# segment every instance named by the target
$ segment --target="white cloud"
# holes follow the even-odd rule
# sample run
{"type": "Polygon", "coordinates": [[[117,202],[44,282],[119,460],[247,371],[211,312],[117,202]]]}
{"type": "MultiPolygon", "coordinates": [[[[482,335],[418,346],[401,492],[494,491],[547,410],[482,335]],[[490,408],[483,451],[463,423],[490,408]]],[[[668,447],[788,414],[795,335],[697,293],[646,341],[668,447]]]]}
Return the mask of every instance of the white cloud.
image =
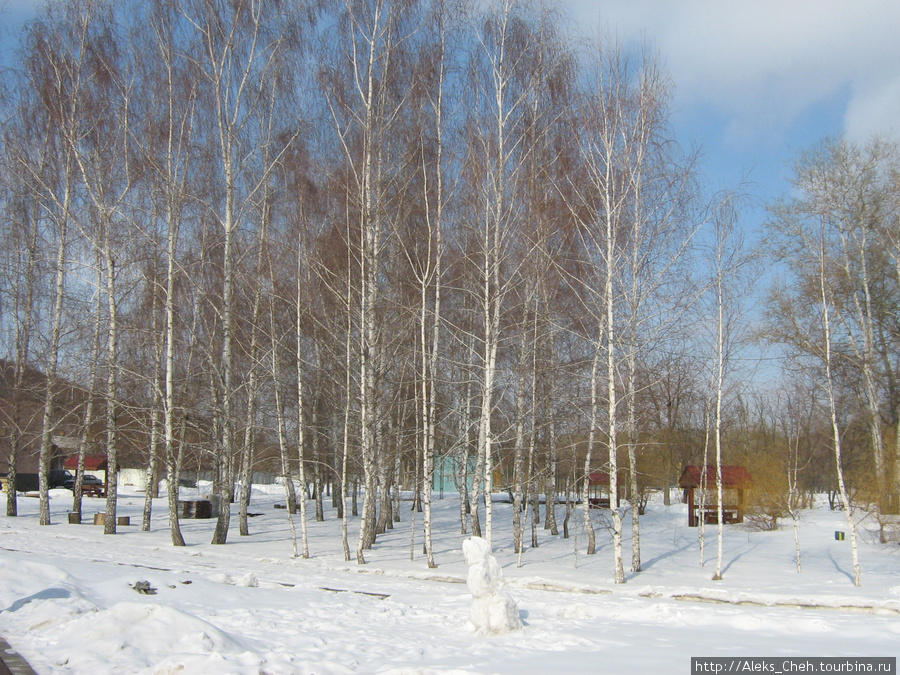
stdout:
{"type": "Polygon", "coordinates": [[[724,118],[732,142],[754,143],[770,135],[780,135],[792,122],[839,97],[849,96],[844,116],[846,132],[861,139],[875,132],[886,131],[900,115],[900,3],[895,0],[795,0],[713,1],[608,0],[599,5],[595,0],[568,0],[569,12],[583,25],[598,26],[598,17],[625,42],[644,39],[657,46],[675,82],[679,108],[708,111],[724,118]]]}
{"type": "Polygon", "coordinates": [[[859,93],[852,98],[847,107],[844,119],[844,125],[847,137],[862,143],[876,133],[900,137],[900,73],[898,77],[869,91],[859,93]]]}

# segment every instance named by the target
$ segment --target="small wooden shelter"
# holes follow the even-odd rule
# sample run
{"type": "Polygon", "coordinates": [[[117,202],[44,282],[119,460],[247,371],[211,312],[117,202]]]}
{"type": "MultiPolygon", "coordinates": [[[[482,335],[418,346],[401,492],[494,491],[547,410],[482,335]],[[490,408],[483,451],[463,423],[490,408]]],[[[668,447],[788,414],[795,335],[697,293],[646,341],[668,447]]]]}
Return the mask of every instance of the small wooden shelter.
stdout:
{"type": "MultiPolygon", "coordinates": [[[[101,474],[104,485],[101,496],[108,494],[109,483],[108,468],[108,461],[106,456],[98,455],[84,455],[84,471],[95,475],[101,474]]],[[[78,456],[74,455],[65,460],[64,468],[71,471],[76,472],[78,467],[78,456]]],[[[101,476],[96,477],[101,478],[101,476]]]]}
{"type": "MultiPolygon", "coordinates": [[[[589,473],[589,497],[588,501],[591,508],[610,508],[611,501],[610,488],[610,476],[608,472],[600,471],[589,473]]],[[[617,509],[620,505],[621,499],[621,495],[624,485],[620,478],[618,485],[618,493],[616,503],[617,509]]]]}
{"type": "MultiPolygon", "coordinates": [[[[688,505],[688,524],[692,527],[698,526],[701,518],[708,524],[716,524],[718,520],[718,510],[716,480],[716,465],[706,465],[705,476],[701,474],[701,468],[689,464],[684,470],[679,480],[679,485],[685,492],[685,500],[688,505]],[[704,487],[702,506],[699,498],[704,487]]],[[[722,465],[723,500],[723,523],[743,523],[745,500],[745,491],[752,486],[752,478],[746,467],[735,465],[722,465]]]]}

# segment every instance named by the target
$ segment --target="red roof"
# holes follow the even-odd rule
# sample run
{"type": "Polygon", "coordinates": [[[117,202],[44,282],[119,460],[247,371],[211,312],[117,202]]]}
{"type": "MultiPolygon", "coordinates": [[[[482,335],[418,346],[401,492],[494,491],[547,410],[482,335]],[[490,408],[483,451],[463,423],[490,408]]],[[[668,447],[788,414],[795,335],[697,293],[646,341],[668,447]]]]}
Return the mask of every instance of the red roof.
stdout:
{"type": "MultiPolygon", "coordinates": [[[[721,465],[723,487],[730,488],[743,488],[752,484],[752,478],[749,472],[745,467],[736,465],[721,465]]],[[[701,473],[698,467],[689,464],[684,470],[679,481],[679,488],[690,488],[699,487],[701,483],[701,473]]],[[[706,485],[716,485],[716,466],[707,464],[706,471],[706,485]]]]}
{"type": "MultiPolygon", "coordinates": [[[[84,460],[84,466],[86,471],[105,471],[108,467],[107,459],[105,456],[85,455],[84,460]]],[[[76,470],[78,465],[78,455],[67,458],[64,464],[64,469],[76,470]]]]}
{"type": "Polygon", "coordinates": [[[610,477],[608,472],[593,472],[589,474],[589,480],[590,484],[610,485],[610,477]]]}

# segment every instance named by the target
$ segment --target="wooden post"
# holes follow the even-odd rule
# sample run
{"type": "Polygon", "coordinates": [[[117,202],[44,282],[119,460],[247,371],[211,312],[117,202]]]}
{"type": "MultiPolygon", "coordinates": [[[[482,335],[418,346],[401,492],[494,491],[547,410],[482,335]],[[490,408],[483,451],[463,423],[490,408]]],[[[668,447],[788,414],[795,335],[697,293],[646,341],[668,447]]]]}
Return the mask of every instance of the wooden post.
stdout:
{"type": "Polygon", "coordinates": [[[688,493],[689,520],[688,523],[690,527],[697,526],[695,510],[694,491],[694,487],[690,487],[687,489],[688,493]]]}

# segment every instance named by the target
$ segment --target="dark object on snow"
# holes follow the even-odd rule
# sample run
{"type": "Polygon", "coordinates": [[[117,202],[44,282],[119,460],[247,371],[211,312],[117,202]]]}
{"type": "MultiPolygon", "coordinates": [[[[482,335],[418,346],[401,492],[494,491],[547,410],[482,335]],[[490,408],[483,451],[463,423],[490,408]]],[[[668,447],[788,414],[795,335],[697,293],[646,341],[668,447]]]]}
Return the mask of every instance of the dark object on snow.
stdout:
{"type": "MultiPolygon", "coordinates": [[[[275,509],[287,509],[287,506],[284,504],[277,503],[273,505],[275,509]]],[[[294,504],[293,508],[291,511],[292,514],[299,513],[300,509],[299,505],[294,504]]]]}
{"type": "MultiPolygon", "coordinates": [[[[94,525],[105,526],[106,522],[106,514],[102,512],[94,513],[93,522],[94,525]]],[[[117,516],[116,521],[118,526],[130,526],[130,516],[117,516]]]]}
{"type": "Polygon", "coordinates": [[[136,592],[147,595],[156,595],[157,589],[151,587],[149,581],[137,581],[132,587],[136,592]]]}
{"type": "Polygon", "coordinates": [[[339,589],[327,587],[320,587],[321,590],[336,593],[350,593],[368,596],[383,600],[391,597],[389,594],[376,593],[372,592],[354,590],[344,589],[339,589]]]}
{"type": "Polygon", "coordinates": [[[828,490],[828,497],[829,507],[831,511],[838,510],[843,510],[844,508],[842,501],[839,497],[840,493],[835,490],[828,490]]]}
{"type": "Polygon", "coordinates": [[[38,675],[30,666],[3,638],[0,638],[0,673],[11,673],[17,675],[38,675]]]}
{"type": "Polygon", "coordinates": [[[208,519],[213,517],[212,503],[208,500],[180,500],[178,503],[180,511],[180,517],[187,519],[208,519]]]}

